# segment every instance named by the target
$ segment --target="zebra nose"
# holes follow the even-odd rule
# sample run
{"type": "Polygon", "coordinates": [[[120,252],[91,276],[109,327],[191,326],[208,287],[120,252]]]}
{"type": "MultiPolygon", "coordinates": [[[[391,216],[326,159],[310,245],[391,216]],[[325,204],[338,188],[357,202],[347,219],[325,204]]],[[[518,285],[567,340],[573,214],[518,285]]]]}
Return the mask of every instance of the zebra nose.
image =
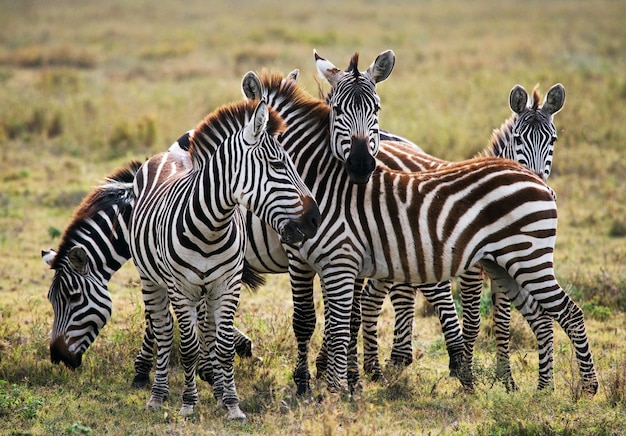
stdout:
{"type": "Polygon", "coordinates": [[[72,354],[69,350],[68,345],[65,340],[63,336],[59,336],[50,345],[50,352],[51,362],[54,364],[64,363],[67,367],[73,370],[77,368],[81,365],[82,361],[82,353],[72,354]]]}
{"type": "Polygon", "coordinates": [[[315,200],[311,197],[304,197],[303,202],[304,213],[300,221],[300,230],[306,238],[311,238],[315,235],[320,224],[321,216],[318,206],[315,200]]]}
{"type": "Polygon", "coordinates": [[[376,166],[376,160],[371,154],[369,148],[369,141],[367,137],[360,136],[352,137],[352,141],[350,153],[345,162],[345,167],[351,182],[355,184],[366,184],[369,180],[376,166]]]}

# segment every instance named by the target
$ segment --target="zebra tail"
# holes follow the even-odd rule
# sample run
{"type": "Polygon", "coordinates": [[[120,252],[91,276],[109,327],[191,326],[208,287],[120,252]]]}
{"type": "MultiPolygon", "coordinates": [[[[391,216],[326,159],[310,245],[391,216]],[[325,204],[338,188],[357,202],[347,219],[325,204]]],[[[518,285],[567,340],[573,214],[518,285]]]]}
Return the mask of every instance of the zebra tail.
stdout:
{"type": "Polygon", "coordinates": [[[251,268],[248,262],[244,260],[244,265],[242,277],[242,283],[252,291],[254,292],[258,290],[261,286],[265,285],[266,281],[263,275],[251,268]]]}

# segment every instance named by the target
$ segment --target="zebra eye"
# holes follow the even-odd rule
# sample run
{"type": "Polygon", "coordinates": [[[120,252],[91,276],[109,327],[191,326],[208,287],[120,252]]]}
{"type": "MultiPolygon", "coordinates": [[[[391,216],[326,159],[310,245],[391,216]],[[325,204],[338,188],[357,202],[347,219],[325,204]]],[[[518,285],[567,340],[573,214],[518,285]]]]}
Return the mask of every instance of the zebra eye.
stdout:
{"type": "Polygon", "coordinates": [[[554,145],[555,143],[558,139],[556,136],[554,136],[551,138],[550,145],[554,145]]]}
{"type": "Polygon", "coordinates": [[[70,291],[69,300],[72,303],[76,303],[80,301],[81,299],[81,294],[79,291],[73,290],[71,293],[70,291]]]}
{"type": "Polygon", "coordinates": [[[522,140],[521,136],[517,135],[515,137],[514,135],[514,140],[515,144],[519,146],[520,145],[522,145],[522,140]]]}
{"type": "Polygon", "coordinates": [[[335,114],[335,115],[340,116],[343,112],[339,105],[335,105],[333,106],[333,110],[335,114]]]}

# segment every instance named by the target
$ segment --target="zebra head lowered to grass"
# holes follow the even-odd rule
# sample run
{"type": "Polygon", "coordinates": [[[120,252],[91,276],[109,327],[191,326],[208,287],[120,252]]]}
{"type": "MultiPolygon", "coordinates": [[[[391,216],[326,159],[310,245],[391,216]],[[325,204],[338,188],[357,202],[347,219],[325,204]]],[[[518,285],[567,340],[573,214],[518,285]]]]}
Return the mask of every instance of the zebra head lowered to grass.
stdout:
{"type": "Polygon", "coordinates": [[[130,257],[128,241],[128,226],[133,204],[132,183],[140,162],[131,162],[128,168],[123,168],[110,175],[105,183],[94,189],[77,207],[72,220],[63,234],[57,251],[51,250],[42,251],[43,260],[55,271],[48,295],[55,314],[50,339],[50,356],[53,363],[63,362],[70,368],[74,369],[81,365],[83,354],[110,318],[112,310],[112,302],[107,286],[111,277],[130,257]]]}
{"type": "MultiPolygon", "coordinates": [[[[63,233],[58,250],[42,250],[42,259],[55,271],[48,295],[53,307],[54,318],[50,341],[50,356],[53,363],[63,363],[73,370],[81,365],[83,354],[109,320],[112,312],[112,302],[108,287],[109,278],[130,258],[129,231],[131,212],[134,201],[133,180],[141,163],[133,160],[126,167],[118,169],[107,177],[105,182],[94,188],[77,207],[72,220],[63,233]]],[[[147,318],[143,345],[135,363],[134,387],[141,387],[148,383],[153,357],[154,339],[149,318],[147,318]]],[[[235,345],[240,356],[251,356],[252,343],[248,337],[236,330],[235,345]]],[[[242,282],[253,290],[263,284],[263,278],[248,267],[246,262],[242,282]]],[[[202,368],[199,373],[202,379],[211,380],[208,368],[202,368]]],[[[177,167],[169,167],[174,171],[177,167]]]]}
{"type": "Polygon", "coordinates": [[[157,366],[148,409],[159,409],[168,394],[168,367],[173,338],[174,323],[169,308],[170,302],[177,317],[180,333],[180,349],[185,378],[181,415],[191,414],[198,398],[195,379],[199,345],[196,329],[197,305],[206,304],[206,338],[213,365],[215,399],[228,409],[228,419],[246,419],[240,408],[233,375],[233,318],[238,303],[246,243],[244,217],[239,206],[245,207],[271,226],[280,236],[283,243],[294,246],[315,235],[320,219],[320,212],[313,196],[298,174],[293,163],[275,138],[285,128],[281,117],[264,102],[253,101],[229,105],[210,114],[190,135],[189,158],[181,157],[179,153],[167,152],[153,157],[141,167],[135,178],[134,187],[136,198],[131,220],[130,235],[131,254],[141,277],[144,301],[157,342],[157,366]],[[183,169],[171,177],[168,168],[178,166],[183,169]]]}

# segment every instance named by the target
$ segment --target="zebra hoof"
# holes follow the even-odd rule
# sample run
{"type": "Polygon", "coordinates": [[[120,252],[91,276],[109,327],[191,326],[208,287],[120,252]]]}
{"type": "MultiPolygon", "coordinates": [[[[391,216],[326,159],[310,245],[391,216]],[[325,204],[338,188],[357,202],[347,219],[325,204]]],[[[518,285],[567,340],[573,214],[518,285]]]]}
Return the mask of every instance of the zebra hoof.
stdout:
{"type": "Polygon", "coordinates": [[[247,340],[240,344],[235,347],[235,351],[238,356],[242,358],[247,358],[252,357],[252,355],[253,345],[251,340],[247,340]]]}
{"type": "Polygon", "coordinates": [[[186,405],[184,404],[181,408],[179,412],[178,411],[179,416],[184,416],[182,417],[194,415],[193,414],[194,412],[194,406],[192,405],[186,405]]]}
{"type": "Polygon", "coordinates": [[[151,397],[146,406],[146,409],[152,411],[160,410],[163,404],[163,400],[158,398],[152,397],[151,397]]]}
{"type": "Polygon", "coordinates": [[[235,421],[242,422],[242,423],[246,421],[246,415],[241,411],[239,407],[235,406],[228,411],[227,418],[228,421],[235,421]]]}
{"type": "Polygon", "coordinates": [[[131,388],[136,389],[140,389],[144,388],[149,384],[150,380],[149,375],[147,374],[136,374],[131,384],[131,388]]]}

